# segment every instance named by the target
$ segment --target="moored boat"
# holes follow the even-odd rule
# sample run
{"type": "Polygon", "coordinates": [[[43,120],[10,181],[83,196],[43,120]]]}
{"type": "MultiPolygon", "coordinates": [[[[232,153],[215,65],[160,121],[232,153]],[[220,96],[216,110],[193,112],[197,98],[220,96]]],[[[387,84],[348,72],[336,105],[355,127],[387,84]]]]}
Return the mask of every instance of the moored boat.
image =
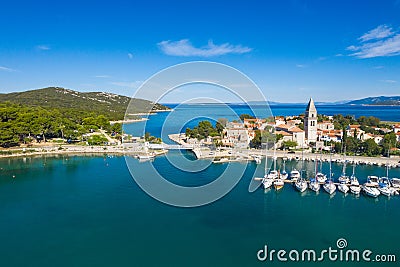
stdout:
{"type": "Polygon", "coordinates": [[[356,164],[354,160],[353,161],[353,172],[350,178],[350,186],[349,188],[351,193],[358,195],[360,194],[361,190],[361,188],[358,180],[355,174],[355,168],[356,164]]]}
{"type": "Polygon", "coordinates": [[[290,173],[290,179],[293,181],[297,181],[300,177],[300,173],[297,169],[293,169],[290,173]]]}
{"type": "Polygon", "coordinates": [[[283,188],[284,186],[284,181],[282,179],[278,178],[279,179],[276,179],[273,181],[274,187],[276,190],[279,190],[283,188]]]}
{"type": "Polygon", "coordinates": [[[338,187],[337,187],[339,191],[345,194],[347,194],[348,190],[349,192],[349,188],[343,181],[339,183],[338,187]]]}
{"type": "Polygon", "coordinates": [[[320,185],[318,181],[317,182],[316,178],[311,178],[310,180],[309,187],[312,191],[317,192],[320,190],[320,185]]]}
{"type": "Polygon", "coordinates": [[[380,191],[377,189],[373,187],[369,186],[365,184],[362,187],[362,191],[368,196],[376,198],[377,197],[380,195],[380,191]]]}
{"type": "Polygon", "coordinates": [[[372,175],[367,177],[367,182],[368,186],[378,186],[379,180],[380,179],[376,176],[372,175]]]}
{"type": "Polygon", "coordinates": [[[332,163],[331,165],[332,159],[331,160],[332,155],[331,154],[329,165],[330,163],[329,177],[323,186],[324,190],[329,194],[332,195],[336,190],[336,185],[333,183],[332,178],[332,163]]]}
{"type": "Polygon", "coordinates": [[[307,190],[307,182],[302,178],[298,179],[295,183],[295,187],[299,192],[303,192],[307,190]]]}
{"type": "Polygon", "coordinates": [[[390,180],[392,187],[399,189],[400,187],[400,178],[391,178],[390,180]]]}

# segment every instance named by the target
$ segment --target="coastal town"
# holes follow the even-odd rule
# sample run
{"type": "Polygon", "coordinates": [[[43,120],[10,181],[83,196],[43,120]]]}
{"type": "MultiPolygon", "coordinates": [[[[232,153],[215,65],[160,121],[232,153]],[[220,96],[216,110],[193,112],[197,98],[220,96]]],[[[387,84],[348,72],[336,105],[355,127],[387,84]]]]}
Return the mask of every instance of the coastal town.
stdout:
{"type": "Polygon", "coordinates": [[[272,118],[256,118],[246,114],[240,114],[240,120],[230,121],[223,119],[218,120],[215,127],[208,121],[202,122],[203,127],[209,128],[202,134],[195,134],[195,129],[186,129],[185,133],[170,134],[169,138],[178,145],[165,144],[162,140],[147,133],[143,136],[133,136],[127,133],[122,133],[121,123],[133,123],[145,121],[146,118],[124,121],[112,121],[110,127],[94,129],[80,136],[82,141],[71,143],[67,139],[57,138],[46,140],[39,140],[32,144],[22,144],[17,148],[1,150],[0,157],[35,155],[48,154],[81,154],[106,153],[124,155],[131,155],[143,160],[147,160],[166,153],[172,149],[186,149],[192,151],[198,159],[212,159],[216,163],[228,161],[241,161],[246,160],[257,161],[261,157],[265,157],[263,146],[265,142],[273,143],[268,149],[275,148],[277,157],[286,157],[290,159],[298,159],[302,153],[306,161],[315,159],[315,153],[324,152],[321,156],[326,159],[332,151],[334,160],[341,161],[343,152],[355,156],[358,163],[365,164],[384,165],[388,163],[393,167],[398,167],[399,161],[400,124],[392,123],[382,123],[376,118],[361,117],[357,120],[352,117],[339,115],[329,116],[319,114],[312,97],[303,114],[295,116],[276,116],[272,118]],[[265,139],[269,134],[270,140],[265,139]]]}
{"type": "MultiPolygon", "coordinates": [[[[336,152],[334,158],[339,157],[343,153],[351,154],[359,158],[376,156],[380,154],[387,158],[380,160],[372,160],[372,162],[380,164],[387,161],[388,155],[394,165],[397,165],[400,137],[400,124],[384,124],[373,120],[377,118],[359,118],[363,124],[338,124],[338,117],[346,121],[343,116],[331,116],[319,115],[313,99],[311,98],[303,115],[293,116],[276,116],[272,118],[255,118],[250,116],[242,117],[242,120],[230,122],[222,120],[216,123],[224,125],[219,135],[200,137],[194,137],[190,129],[185,133],[169,135],[169,138],[187,148],[192,146],[197,158],[232,158],[232,151],[239,151],[243,157],[249,159],[257,155],[262,155],[263,151],[255,151],[262,146],[261,142],[266,142],[265,138],[260,138],[265,133],[273,133],[273,146],[278,149],[290,151],[292,155],[282,151],[277,154],[292,157],[302,151],[309,153],[320,151],[327,153],[336,152]],[[215,151],[206,152],[206,148],[213,147],[215,151]],[[368,126],[364,124],[363,120],[370,121],[368,126]]],[[[357,122],[352,117],[346,120],[357,122]]],[[[371,162],[371,158],[369,158],[365,163],[371,162]]],[[[307,154],[306,159],[311,157],[307,154]]]]}

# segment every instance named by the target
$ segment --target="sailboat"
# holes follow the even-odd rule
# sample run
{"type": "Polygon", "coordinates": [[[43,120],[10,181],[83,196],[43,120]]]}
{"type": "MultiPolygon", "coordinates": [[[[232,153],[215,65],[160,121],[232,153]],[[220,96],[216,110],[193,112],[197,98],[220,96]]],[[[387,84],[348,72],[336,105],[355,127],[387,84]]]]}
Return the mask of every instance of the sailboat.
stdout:
{"type": "Polygon", "coordinates": [[[284,180],[286,180],[288,177],[288,173],[286,171],[286,158],[284,155],[283,162],[283,166],[282,170],[283,169],[281,173],[280,172],[280,177],[284,180]]]}
{"type": "Polygon", "coordinates": [[[355,168],[356,164],[354,160],[353,161],[353,170],[352,174],[350,178],[350,192],[356,195],[359,195],[361,191],[361,188],[358,180],[356,176],[355,175],[355,168]]]}
{"type": "MultiPolygon", "coordinates": [[[[320,185],[318,181],[316,176],[311,178],[310,179],[309,187],[312,191],[317,192],[320,190],[320,185]]],[[[315,162],[315,174],[317,174],[318,166],[318,159],[316,159],[315,162]]]]}
{"type": "Polygon", "coordinates": [[[303,175],[301,174],[299,179],[295,182],[295,187],[298,191],[302,192],[306,191],[307,187],[307,183],[305,179],[301,176],[303,175]]]}
{"type": "Polygon", "coordinates": [[[303,192],[307,190],[307,181],[303,178],[303,174],[304,162],[303,149],[302,152],[302,168],[300,176],[295,183],[295,187],[299,192],[303,192]]]}
{"type": "Polygon", "coordinates": [[[336,190],[336,185],[333,183],[332,178],[332,155],[331,153],[329,164],[330,164],[329,177],[323,186],[324,189],[327,193],[332,195],[336,190]]]}
{"type": "Polygon", "coordinates": [[[322,150],[321,148],[320,161],[320,169],[318,173],[317,171],[316,178],[319,183],[325,183],[327,179],[326,175],[322,173],[322,150]]]}
{"type": "Polygon", "coordinates": [[[266,149],[266,154],[265,152],[266,157],[264,171],[264,177],[262,181],[262,183],[264,187],[264,189],[267,189],[271,187],[273,182],[273,179],[269,178],[268,175],[268,153],[267,155],[268,149],[268,142],[267,140],[266,149]]]}
{"type": "Polygon", "coordinates": [[[281,179],[280,174],[276,169],[276,159],[277,161],[276,152],[276,144],[274,144],[274,170],[270,172],[271,176],[275,180],[273,181],[274,187],[277,191],[278,190],[282,189],[284,186],[284,182],[282,178],[281,179]]]}
{"type": "Polygon", "coordinates": [[[389,197],[393,195],[394,195],[396,190],[390,186],[389,173],[389,163],[387,163],[386,166],[386,177],[383,177],[379,178],[378,187],[378,189],[380,192],[382,194],[389,197]]]}
{"type": "MultiPolygon", "coordinates": [[[[346,174],[346,162],[347,164],[346,157],[346,147],[344,151],[343,166],[342,173],[338,180],[340,184],[346,184],[350,182],[350,180],[348,176],[346,174]]],[[[347,189],[348,191],[348,188],[347,189]]]]}
{"type": "Polygon", "coordinates": [[[349,177],[347,176],[346,175],[346,159],[344,159],[343,168],[342,173],[338,180],[339,182],[339,183],[338,187],[337,187],[339,191],[345,194],[349,191],[349,187],[347,185],[350,181],[349,177]]]}

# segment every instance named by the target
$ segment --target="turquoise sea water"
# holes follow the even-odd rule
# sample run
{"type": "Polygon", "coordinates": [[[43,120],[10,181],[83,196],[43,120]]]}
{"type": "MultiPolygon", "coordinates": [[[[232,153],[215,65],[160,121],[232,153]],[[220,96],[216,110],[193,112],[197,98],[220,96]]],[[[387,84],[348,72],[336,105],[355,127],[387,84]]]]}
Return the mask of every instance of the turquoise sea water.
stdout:
{"type": "MultiPolygon", "coordinates": [[[[288,184],[279,192],[259,189],[253,193],[248,193],[248,186],[253,176],[261,176],[263,172],[255,163],[249,163],[245,173],[237,186],[223,198],[211,204],[197,208],[177,208],[160,203],[143,192],[131,177],[123,157],[112,157],[104,155],[92,157],[76,156],[0,159],[0,266],[269,266],[398,266],[398,263],[353,263],[324,261],[323,263],[261,262],[257,260],[256,253],[266,245],[271,249],[312,249],[319,251],[331,247],[336,248],[336,241],[340,238],[346,238],[349,248],[362,250],[369,249],[375,254],[395,254],[400,261],[399,239],[400,197],[370,199],[364,196],[356,197],[338,192],[332,197],[322,191],[318,195],[310,191],[300,195],[288,184]]],[[[223,171],[226,165],[211,165],[200,173],[186,174],[171,165],[165,155],[155,159],[153,163],[167,179],[177,184],[188,186],[196,186],[209,183],[223,171]]],[[[385,169],[381,167],[357,166],[356,173],[362,183],[368,175],[385,175],[385,169]]],[[[185,158],[193,159],[193,155],[189,152],[170,151],[168,156],[178,162],[185,158]]],[[[134,161],[132,168],[140,174],[150,162],[141,163],[134,161]]],[[[161,114],[152,117],[149,122],[156,129],[155,123],[168,114],[161,114]]],[[[289,161],[286,169],[300,168],[302,162],[289,161]]],[[[341,172],[342,165],[333,164],[333,171],[336,179],[341,172]]],[[[392,177],[400,177],[400,169],[393,169],[389,171],[392,177]]],[[[314,165],[310,161],[306,166],[310,174],[314,165]]],[[[323,171],[328,172],[329,165],[324,162],[323,171]]],[[[207,111],[211,114],[220,114],[218,110],[207,111]]],[[[181,122],[181,115],[177,113],[176,121],[181,122]]],[[[141,126],[130,124],[131,130],[141,126]]],[[[240,166],[245,163],[232,163],[240,166]]],[[[351,172],[351,165],[346,171],[351,172]]]]}
{"type": "MultiPolygon", "coordinates": [[[[63,157],[58,158],[16,159],[1,160],[0,185],[0,258],[1,266],[263,266],[267,265],[284,266],[294,264],[273,262],[263,263],[257,261],[256,252],[266,244],[275,249],[323,249],[335,246],[337,238],[346,238],[350,248],[369,249],[377,253],[391,253],[400,255],[399,243],[400,197],[371,199],[364,197],[345,196],[339,192],[332,197],[322,191],[317,195],[311,191],[301,195],[288,184],[281,192],[258,190],[253,193],[248,193],[248,186],[256,165],[251,163],[239,184],[227,195],[217,202],[198,208],[176,208],[161,203],[148,196],[138,187],[129,174],[123,157],[63,157]]],[[[188,186],[209,183],[220,170],[224,165],[212,165],[200,175],[189,177],[180,175],[179,171],[168,165],[166,157],[158,157],[153,164],[165,167],[164,175],[172,181],[188,186]]],[[[357,166],[357,173],[361,181],[368,174],[384,175],[384,168],[367,166],[357,166]]],[[[324,266],[354,266],[354,263],[332,263],[324,262],[324,266]]],[[[295,166],[300,167],[299,162],[293,161],[287,164],[288,170],[295,166]]],[[[334,164],[334,173],[340,174],[341,166],[334,164]]],[[[400,177],[399,169],[394,169],[390,173],[400,177]]],[[[180,157],[179,152],[171,152],[170,157],[180,157]]],[[[143,163],[137,162],[136,168],[140,169],[143,163]]],[[[310,170],[314,167],[311,162],[307,165],[310,170]]],[[[313,266],[309,262],[303,266],[313,266]]],[[[322,167],[327,171],[328,165],[322,167]]]]}

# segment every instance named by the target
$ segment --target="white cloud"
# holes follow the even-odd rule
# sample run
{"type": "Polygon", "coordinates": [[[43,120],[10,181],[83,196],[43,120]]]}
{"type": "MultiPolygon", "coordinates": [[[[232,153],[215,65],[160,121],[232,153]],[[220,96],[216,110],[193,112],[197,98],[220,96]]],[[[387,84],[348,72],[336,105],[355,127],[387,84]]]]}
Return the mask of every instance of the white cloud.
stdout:
{"type": "Polygon", "coordinates": [[[375,28],[376,29],[371,30],[360,37],[357,39],[360,40],[362,42],[364,42],[372,40],[381,39],[392,36],[395,34],[392,30],[394,30],[392,28],[387,26],[388,25],[381,25],[375,28]]]}
{"type": "Polygon", "coordinates": [[[51,46],[45,45],[39,45],[35,47],[39,50],[40,50],[44,51],[52,49],[49,47],[51,46]]]}
{"type": "Polygon", "coordinates": [[[381,82],[390,83],[397,83],[397,81],[396,80],[392,80],[388,79],[389,80],[381,80],[381,82]]]}
{"type": "Polygon", "coordinates": [[[392,28],[390,28],[385,25],[381,25],[375,29],[365,34],[359,38],[361,44],[357,45],[352,45],[347,47],[346,50],[355,52],[349,55],[359,58],[369,58],[391,56],[395,56],[400,55],[400,34],[392,31],[392,28]]]}
{"type": "Polygon", "coordinates": [[[307,66],[303,64],[297,64],[296,67],[300,68],[304,68],[307,66]]]}
{"type": "Polygon", "coordinates": [[[0,66],[0,71],[13,72],[17,71],[15,69],[7,68],[9,67],[0,66]]]}
{"type": "Polygon", "coordinates": [[[109,78],[112,76],[106,75],[97,75],[93,77],[97,78],[109,78]]]}
{"type": "Polygon", "coordinates": [[[375,66],[372,68],[377,69],[383,69],[385,67],[383,66],[375,66]]]}
{"type": "Polygon", "coordinates": [[[246,47],[239,45],[234,45],[226,43],[220,45],[216,45],[210,40],[207,45],[199,48],[193,46],[188,39],[184,39],[179,41],[163,41],[157,44],[162,52],[167,55],[178,56],[195,56],[206,57],[219,56],[229,54],[243,54],[252,51],[252,48],[246,47]]]}
{"type": "Polygon", "coordinates": [[[133,54],[132,53],[128,53],[127,55],[129,59],[132,59],[133,58],[133,54]]]}

